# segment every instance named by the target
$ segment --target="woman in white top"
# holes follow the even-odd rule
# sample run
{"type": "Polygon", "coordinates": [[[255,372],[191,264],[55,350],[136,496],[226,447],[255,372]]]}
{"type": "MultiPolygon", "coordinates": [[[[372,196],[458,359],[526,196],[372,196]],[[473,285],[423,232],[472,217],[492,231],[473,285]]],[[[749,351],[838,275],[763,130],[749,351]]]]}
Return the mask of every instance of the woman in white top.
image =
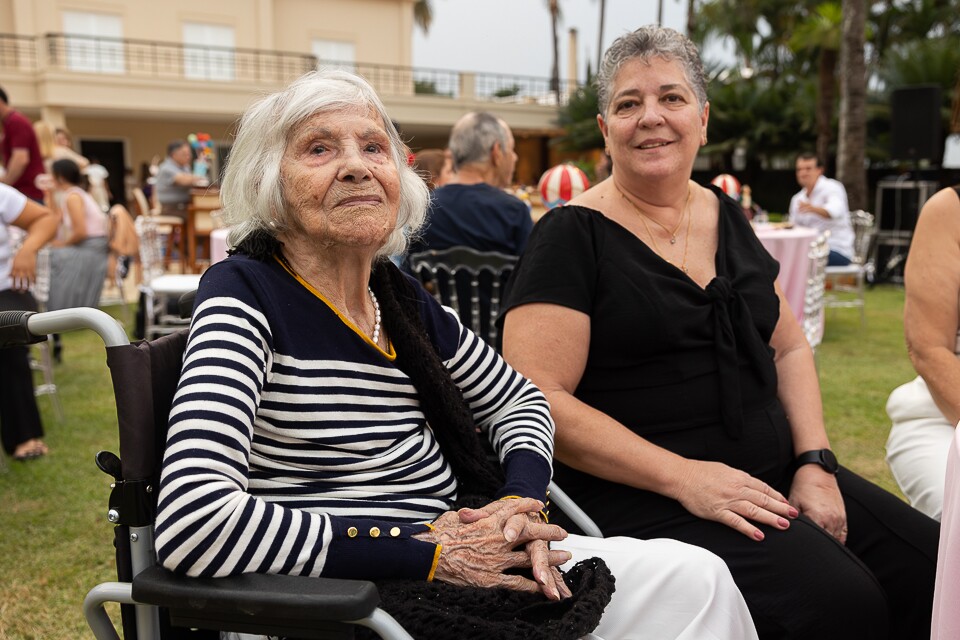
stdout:
{"type": "MultiPolygon", "coordinates": [[[[55,235],[57,226],[56,218],[48,209],[32,201],[15,189],[5,184],[0,184],[0,311],[36,310],[35,302],[28,290],[36,276],[36,256],[39,249],[55,235]],[[28,233],[15,251],[9,227],[16,227],[28,233]]],[[[0,433],[4,450],[16,460],[27,460],[39,457],[47,453],[42,427],[34,396],[32,373],[29,366],[27,347],[0,348],[0,370],[2,377],[0,388],[0,433]]]]}
{"type": "Polygon", "coordinates": [[[887,443],[887,460],[899,486],[912,505],[939,521],[943,504],[947,456],[960,415],[960,315],[960,186],[940,190],[923,205],[912,240],[905,271],[904,330],[910,357],[918,377],[892,391],[886,407],[893,424],[887,443]]]}

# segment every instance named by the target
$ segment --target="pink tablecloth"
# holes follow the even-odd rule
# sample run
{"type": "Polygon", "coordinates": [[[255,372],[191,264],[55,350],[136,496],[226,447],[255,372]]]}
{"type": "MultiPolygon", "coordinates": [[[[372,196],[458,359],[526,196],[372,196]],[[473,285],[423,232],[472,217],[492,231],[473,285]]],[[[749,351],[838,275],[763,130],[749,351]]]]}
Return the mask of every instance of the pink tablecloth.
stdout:
{"type": "Polygon", "coordinates": [[[227,257],[227,236],[229,232],[228,228],[213,229],[210,234],[210,246],[211,264],[221,261],[227,257]]]}
{"type": "Polygon", "coordinates": [[[960,570],[960,483],[960,429],[958,429],[948,454],[944,496],[933,608],[931,640],[954,640],[960,637],[960,570]]]}
{"type": "Polygon", "coordinates": [[[802,320],[806,285],[809,276],[810,262],[809,256],[810,244],[817,236],[817,230],[804,227],[796,227],[789,229],[782,229],[770,227],[756,227],[756,234],[766,249],[780,264],[779,283],[794,314],[798,321],[802,320]]]}

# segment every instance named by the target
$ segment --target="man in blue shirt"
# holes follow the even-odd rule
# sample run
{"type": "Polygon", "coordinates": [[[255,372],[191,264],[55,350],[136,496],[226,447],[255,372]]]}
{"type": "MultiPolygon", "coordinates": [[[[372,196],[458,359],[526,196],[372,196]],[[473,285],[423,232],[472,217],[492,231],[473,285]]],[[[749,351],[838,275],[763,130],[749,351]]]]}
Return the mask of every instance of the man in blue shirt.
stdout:
{"type": "Polygon", "coordinates": [[[450,183],[435,190],[427,225],[420,240],[412,247],[411,253],[428,249],[440,250],[455,246],[465,246],[481,251],[495,251],[518,256],[524,249],[533,224],[529,208],[518,198],[503,191],[511,183],[517,159],[514,138],[509,126],[501,119],[487,112],[471,112],[462,117],[452,128],[449,144],[455,175],[450,183]]]}

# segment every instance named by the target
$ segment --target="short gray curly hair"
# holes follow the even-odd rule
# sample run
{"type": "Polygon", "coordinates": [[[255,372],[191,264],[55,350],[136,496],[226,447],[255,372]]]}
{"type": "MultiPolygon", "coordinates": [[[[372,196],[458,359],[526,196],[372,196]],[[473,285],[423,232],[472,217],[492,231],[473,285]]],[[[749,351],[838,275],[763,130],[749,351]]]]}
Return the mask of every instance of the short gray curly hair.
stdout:
{"type": "Polygon", "coordinates": [[[228,159],[220,191],[224,222],[232,227],[228,241],[234,247],[256,231],[264,231],[275,237],[280,233],[291,228],[291,213],[286,199],[281,174],[281,162],[292,132],[298,124],[317,113],[344,111],[374,111],[379,115],[390,140],[390,153],[399,173],[400,185],[400,206],[395,227],[377,256],[403,255],[407,248],[409,237],[414,236],[424,222],[429,201],[429,192],[424,182],[407,163],[404,144],[374,89],[363,78],[342,70],[321,70],[307,73],[282,90],[266,96],[251,106],[240,118],[235,141],[228,159]]]}
{"type": "Polygon", "coordinates": [[[619,70],[628,60],[637,59],[648,61],[652,58],[660,58],[679,62],[690,85],[693,89],[701,112],[707,104],[706,74],[696,45],[684,35],[670,28],[653,25],[646,25],[615,40],[605,53],[595,79],[598,96],[598,105],[600,114],[605,115],[609,106],[614,81],[619,70]]]}

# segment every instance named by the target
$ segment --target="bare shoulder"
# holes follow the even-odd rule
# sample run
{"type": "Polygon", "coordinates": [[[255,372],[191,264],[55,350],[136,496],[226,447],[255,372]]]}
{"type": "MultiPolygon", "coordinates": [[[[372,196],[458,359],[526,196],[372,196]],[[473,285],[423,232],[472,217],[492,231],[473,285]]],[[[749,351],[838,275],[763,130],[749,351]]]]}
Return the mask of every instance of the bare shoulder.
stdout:
{"type": "Polygon", "coordinates": [[[947,233],[960,237],[960,198],[954,188],[947,188],[939,191],[926,201],[921,210],[915,235],[923,236],[925,231],[941,235],[947,233]]]}

